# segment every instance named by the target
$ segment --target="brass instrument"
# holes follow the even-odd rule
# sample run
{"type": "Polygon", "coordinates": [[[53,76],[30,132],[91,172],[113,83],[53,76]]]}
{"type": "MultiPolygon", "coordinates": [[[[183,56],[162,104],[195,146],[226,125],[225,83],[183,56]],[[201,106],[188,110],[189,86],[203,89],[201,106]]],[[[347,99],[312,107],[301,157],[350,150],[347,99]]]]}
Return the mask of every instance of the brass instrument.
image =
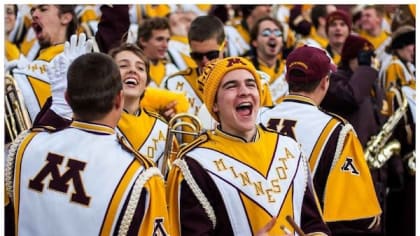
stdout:
{"type": "Polygon", "coordinates": [[[384,124],[380,132],[376,135],[371,138],[367,144],[367,148],[365,150],[365,157],[369,166],[374,169],[379,169],[390,159],[392,155],[400,152],[401,146],[397,140],[393,140],[388,142],[395,128],[401,119],[405,114],[408,108],[408,103],[406,98],[402,95],[402,104],[388,119],[384,124]]]}
{"type": "Polygon", "coordinates": [[[407,160],[408,170],[411,175],[415,175],[416,171],[416,155],[415,150],[411,152],[404,156],[403,161],[407,160]]]}
{"type": "Polygon", "coordinates": [[[29,129],[31,125],[31,121],[29,115],[29,114],[23,101],[23,97],[20,90],[17,85],[15,79],[9,75],[5,75],[5,117],[6,135],[10,135],[9,136],[12,142],[22,131],[29,129]]]}
{"type": "Polygon", "coordinates": [[[178,151],[174,151],[176,144],[173,142],[177,141],[178,145],[177,150],[187,145],[188,143],[182,141],[185,135],[193,136],[194,139],[198,137],[202,132],[202,124],[198,117],[192,115],[187,113],[180,113],[172,117],[168,123],[168,129],[164,153],[164,157],[162,167],[162,174],[166,174],[168,168],[170,168],[172,159],[176,156],[177,152],[178,151]]]}

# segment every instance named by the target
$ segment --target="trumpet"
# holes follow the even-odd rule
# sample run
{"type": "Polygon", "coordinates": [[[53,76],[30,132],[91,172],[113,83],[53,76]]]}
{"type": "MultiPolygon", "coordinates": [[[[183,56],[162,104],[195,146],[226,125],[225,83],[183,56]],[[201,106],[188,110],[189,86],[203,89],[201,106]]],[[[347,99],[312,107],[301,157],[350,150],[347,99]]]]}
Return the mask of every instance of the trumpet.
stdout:
{"type": "Polygon", "coordinates": [[[187,113],[179,113],[170,119],[168,123],[168,130],[167,134],[162,167],[162,174],[166,175],[167,169],[171,168],[171,162],[176,155],[178,150],[188,144],[185,140],[185,135],[194,137],[193,139],[197,138],[202,132],[202,124],[199,118],[195,116],[191,115],[187,113]]]}
{"type": "Polygon", "coordinates": [[[32,123],[25,105],[23,99],[20,89],[19,89],[15,80],[11,75],[5,75],[5,119],[6,133],[12,142],[22,131],[29,129],[32,123]]]}

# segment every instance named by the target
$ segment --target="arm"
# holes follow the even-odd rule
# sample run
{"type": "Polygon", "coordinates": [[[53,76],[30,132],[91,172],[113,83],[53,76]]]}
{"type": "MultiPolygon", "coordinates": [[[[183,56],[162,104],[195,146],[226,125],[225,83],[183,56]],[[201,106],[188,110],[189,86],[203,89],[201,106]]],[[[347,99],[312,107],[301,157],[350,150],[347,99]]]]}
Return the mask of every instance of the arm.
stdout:
{"type": "Polygon", "coordinates": [[[379,222],[379,217],[381,210],[376,193],[370,172],[365,159],[363,149],[353,130],[348,126],[344,126],[340,133],[337,143],[337,150],[341,151],[334,153],[334,159],[325,184],[325,188],[323,196],[323,210],[324,218],[328,225],[334,233],[343,232],[352,233],[363,232],[367,233],[372,231],[379,222]]]}
{"type": "Polygon", "coordinates": [[[184,175],[178,166],[174,165],[169,174],[167,183],[168,187],[167,195],[169,200],[169,214],[171,218],[171,229],[174,230],[171,235],[233,235],[232,229],[229,224],[229,219],[219,192],[217,188],[205,171],[199,164],[192,160],[187,158],[186,162],[191,174],[212,207],[216,216],[217,222],[222,222],[221,224],[216,223],[216,227],[214,230],[212,222],[202,206],[186,181],[184,175]]]}
{"type": "Polygon", "coordinates": [[[100,51],[106,53],[112,48],[119,45],[122,41],[123,36],[127,33],[130,25],[129,16],[129,9],[128,5],[104,5],[100,8],[102,13],[100,21],[98,25],[98,30],[95,36],[96,41],[98,45],[100,51]]]}

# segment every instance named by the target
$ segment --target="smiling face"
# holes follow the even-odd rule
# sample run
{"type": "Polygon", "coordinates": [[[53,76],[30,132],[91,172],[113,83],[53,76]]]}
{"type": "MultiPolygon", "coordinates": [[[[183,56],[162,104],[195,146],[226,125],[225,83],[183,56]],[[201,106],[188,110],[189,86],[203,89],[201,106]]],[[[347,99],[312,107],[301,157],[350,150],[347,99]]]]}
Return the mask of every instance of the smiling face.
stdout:
{"type": "Polygon", "coordinates": [[[228,133],[245,139],[249,141],[255,135],[256,129],[256,118],[260,102],[259,91],[254,77],[252,73],[245,69],[236,69],[225,74],[219,85],[213,110],[219,117],[222,130],[228,133]]]}
{"type": "Polygon", "coordinates": [[[130,51],[122,51],[115,55],[115,61],[120,69],[121,77],[123,84],[123,89],[125,98],[127,98],[139,100],[141,96],[144,92],[146,87],[147,78],[146,65],[143,60],[134,53],[130,51]]]}
{"type": "Polygon", "coordinates": [[[280,28],[276,24],[270,20],[264,20],[259,24],[258,35],[256,39],[252,41],[253,46],[257,49],[257,54],[263,58],[263,59],[268,58],[266,59],[274,58],[281,52],[283,45],[282,36],[282,32],[280,28]]]}
{"type": "Polygon", "coordinates": [[[13,29],[16,21],[16,14],[15,10],[14,5],[5,5],[5,32],[7,36],[13,29]]]}
{"type": "Polygon", "coordinates": [[[170,38],[170,34],[169,29],[155,29],[157,30],[152,30],[152,35],[150,39],[146,41],[144,39],[140,39],[140,44],[143,49],[145,54],[149,59],[150,60],[154,61],[158,60],[163,59],[167,56],[166,55],[168,48],[168,43],[170,38]]]}

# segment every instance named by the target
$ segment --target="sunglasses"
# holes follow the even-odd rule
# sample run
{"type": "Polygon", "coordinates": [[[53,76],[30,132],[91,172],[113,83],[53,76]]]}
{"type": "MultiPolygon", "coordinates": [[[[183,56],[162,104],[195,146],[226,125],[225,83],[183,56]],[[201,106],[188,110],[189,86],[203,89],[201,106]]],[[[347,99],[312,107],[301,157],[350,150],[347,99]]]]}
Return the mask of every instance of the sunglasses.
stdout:
{"type": "Polygon", "coordinates": [[[260,35],[264,37],[268,37],[273,34],[274,34],[275,37],[281,37],[282,35],[282,34],[281,30],[277,29],[272,30],[267,28],[263,30],[260,34],[260,35]]]}
{"type": "Polygon", "coordinates": [[[202,61],[204,57],[205,56],[208,60],[212,60],[218,58],[220,54],[220,51],[224,48],[225,44],[225,42],[223,42],[219,47],[219,49],[218,50],[214,50],[203,53],[195,52],[190,52],[190,57],[194,60],[198,61],[202,61]]]}

